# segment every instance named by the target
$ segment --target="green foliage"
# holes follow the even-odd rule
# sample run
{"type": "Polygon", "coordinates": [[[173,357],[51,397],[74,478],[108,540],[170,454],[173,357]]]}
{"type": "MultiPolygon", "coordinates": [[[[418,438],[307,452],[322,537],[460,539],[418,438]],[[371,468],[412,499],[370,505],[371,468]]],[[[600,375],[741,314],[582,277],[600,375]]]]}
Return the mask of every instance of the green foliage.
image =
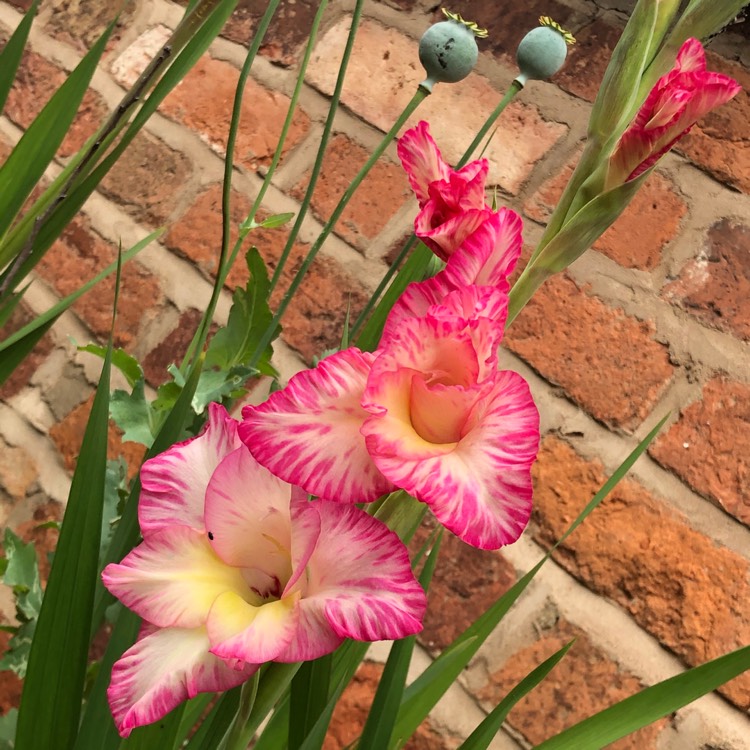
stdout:
{"type": "Polygon", "coordinates": [[[43,593],[40,582],[36,552],[33,543],[25,543],[7,527],[4,535],[3,548],[5,556],[0,562],[0,569],[3,575],[3,583],[11,587],[15,601],[17,626],[4,626],[3,629],[13,633],[6,652],[0,660],[0,670],[13,670],[21,679],[25,676],[31,643],[42,602],[43,593]]]}
{"type": "Polygon", "coordinates": [[[21,62],[23,53],[28,37],[30,28],[37,11],[39,0],[35,0],[0,53],[0,113],[1,113],[13,84],[19,66],[21,62]]]}
{"type": "Polygon", "coordinates": [[[291,220],[296,215],[292,212],[271,215],[261,222],[256,222],[253,216],[251,216],[240,224],[239,232],[241,240],[251,231],[256,228],[265,228],[270,229],[282,226],[291,220]]]}
{"type": "Polygon", "coordinates": [[[17,708],[10,708],[5,715],[0,716],[0,750],[13,750],[15,743],[15,737],[18,712],[17,708]]]}

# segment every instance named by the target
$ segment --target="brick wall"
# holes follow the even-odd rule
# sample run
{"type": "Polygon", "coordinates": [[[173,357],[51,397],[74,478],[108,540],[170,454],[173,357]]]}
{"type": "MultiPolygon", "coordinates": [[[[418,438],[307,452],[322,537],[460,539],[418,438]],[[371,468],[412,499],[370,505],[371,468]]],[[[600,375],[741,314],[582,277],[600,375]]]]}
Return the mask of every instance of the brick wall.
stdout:
{"type": "MultiPolygon", "coordinates": [[[[750,24],[746,21],[713,42],[709,66],[734,76],[746,88],[733,102],[705,118],[662,164],[617,224],[570,271],[544,286],[509,330],[503,363],[528,377],[542,412],[544,439],[537,467],[533,524],[520,542],[498,553],[479,552],[449,538],[416,662],[423,663],[540,558],[620,461],[667,411],[667,427],[629,477],[559,551],[436,712],[413,747],[452,748],[516,680],[575,634],[578,642],[548,681],[514,711],[493,748],[527,747],[648,684],[750,642],[750,98],[750,24]]],[[[38,268],[37,279],[11,324],[16,327],[112,260],[119,241],[127,247],[157,225],[169,227],[162,240],[125,267],[116,342],[140,358],[152,386],[164,380],[164,368],[180,356],[208,299],[219,247],[221,163],[234,87],[248,39],[265,3],[242,0],[223,36],[170,97],[38,268]]],[[[454,9],[491,30],[475,73],[458,86],[440,85],[413,119],[427,118],[447,158],[456,159],[514,77],[513,54],[518,41],[542,13],[551,15],[579,38],[564,69],[551,83],[531,83],[507,110],[490,150],[491,179],[503,201],[524,215],[526,243],[537,240],[581,145],[590,106],[630,2],[469,0],[454,9]]],[[[104,282],[65,315],[0,393],[0,510],[2,522],[31,532],[38,520],[61,512],[100,365],[73,345],[106,335],[113,284],[104,282]]],[[[358,191],[287,314],[277,360],[287,376],[338,340],[347,304],[362,306],[412,222],[416,206],[392,148],[358,191]]],[[[437,14],[427,0],[372,1],[367,5],[324,170],[290,266],[294,268],[359,165],[407,101],[421,76],[415,41],[437,14]]],[[[235,209],[243,217],[273,152],[315,6],[311,0],[288,1],[272,26],[248,86],[236,158],[235,209]]],[[[0,157],[4,157],[45,100],[110,19],[108,0],[44,0],[18,80],[0,123],[0,157]]],[[[179,19],[183,8],[168,0],[134,0],[123,15],[74,128],[60,150],[60,165],[96,127],[179,19]]],[[[313,58],[286,152],[265,206],[269,212],[294,211],[307,181],[348,25],[350,0],[331,3],[313,58]]],[[[750,749],[750,675],[615,746],[616,748],[750,749]]],[[[352,686],[327,748],[347,743],[379,668],[371,663],[352,686]]],[[[277,228],[252,236],[270,266],[278,260],[286,230],[277,228]]],[[[7,38],[29,0],[0,1],[0,38],[7,38]]],[[[138,460],[138,447],[112,433],[109,452],[138,460]]],[[[226,319],[231,288],[244,280],[240,267],[231,275],[217,318],[226,319]]]]}

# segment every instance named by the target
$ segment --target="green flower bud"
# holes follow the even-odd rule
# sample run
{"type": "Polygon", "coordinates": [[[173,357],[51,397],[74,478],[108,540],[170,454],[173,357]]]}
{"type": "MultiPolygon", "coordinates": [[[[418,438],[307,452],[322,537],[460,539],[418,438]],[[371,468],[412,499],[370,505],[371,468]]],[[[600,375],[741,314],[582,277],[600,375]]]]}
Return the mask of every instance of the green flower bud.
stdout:
{"type": "Polygon", "coordinates": [[[576,42],[573,36],[548,17],[544,16],[540,18],[541,26],[531,31],[522,39],[517,50],[517,63],[521,73],[515,79],[522,87],[529,79],[536,80],[543,80],[550,77],[560,70],[566,58],[568,45],[576,42]]]}
{"type": "Polygon", "coordinates": [[[486,30],[478,28],[475,23],[464,21],[460,15],[451,13],[443,9],[443,13],[447,16],[448,20],[434,24],[423,35],[419,44],[419,58],[427,74],[427,79],[420,85],[431,92],[434,84],[438,82],[455,83],[465,78],[471,71],[476,63],[478,56],[476,37],[484,37],[488,34],[486,30]]]}

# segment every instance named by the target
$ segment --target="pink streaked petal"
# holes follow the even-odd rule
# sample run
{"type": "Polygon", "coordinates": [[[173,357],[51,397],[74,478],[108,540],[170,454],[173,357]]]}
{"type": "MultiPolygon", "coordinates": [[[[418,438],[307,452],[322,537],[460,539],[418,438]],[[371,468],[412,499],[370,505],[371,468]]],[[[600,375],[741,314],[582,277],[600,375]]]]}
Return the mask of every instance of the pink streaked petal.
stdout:
{"type": "Polygon", "coordinates": [[[295,594],[281,599],[264,603],[260,606],[254,606],[232,591],[228,592],[216,600],[208,616],[207,627],[212,653],[226,660],[237,659],[252,663],[263,663],[273,660],[286,649],[294,637],[298,627],[299,617],[297,606],[299,595],[295,594]]]}
{"type": "Polygon", "coordinates": [[[681,72],[696,72],[706,70],[706,62],[704,50],[699,40],[695,38],[688,38],[682,45],[677,55],[675,69],[681,72]]]}
{"type": "Polygon", "coordinates": [[[292,567],[292,574],[287,582],[283,595],[290,593],[303,573],[319,539],[321,528],[321,522],[318,510],[318,502],[309,502],[306,493],[296,492],[292,500],[291,539],[292,567]]]}
{"type": "Polygon", "coordinates": [[[215,599],[227,590],[245,591],[247,587],[239,570],[228,566],[215,554],[206,535],[183,526],[153,532],[126,556],[121,563],[108,565],[101,575],[106,588],[125,605],[144,619],[160,627],[194,628],[203,624],[215,599]]]}
{"type": "Polygon", "coordinates": [[[486,398],[477,403],[467,423],[467,432],[453,449],[440,455],[413,457],[404,450],[405,440],[384,420],[373,419],[366,424],[368,445],[380,468],[399,486],[430,506],[437,519],[468,544],[484,549],[496,549],[517,540],[528,521],[531,509],[531,466],[537,454],[539,441],[539,416],[526,383],[516,372],[500,371],[493,388],[486,398]]]}
{"type": "Polygon", "coordinates": [[[375,355],[351,348],[323,359],[316,368],[299,373],[292,378],[286,388],[271,395],[260,407],[245,407],[238,433],[256,459],[277,476],[304,489],[309,493],[340,502],[369,502],[392,490],[393,486],[379,472],[370,458],[359,430],[367,415],[359,404],[375,355]]]}
{"type": "Polygon", "coordinates": [[[425,205],[415,219],[414,228],[415,234],[443,260],[447,261],[450,257],[472,233],[476,231],[491,213],[491,209],[470,209],[454,215],[443,221],[438,221],[439,207],[434,201],[430,200],[425,205]]]}
{"type": "Polygon", "coordinates": [[[320,541],[308,563],[308,580],[304,597],[306,601],[324,602],[326,618],[337,635],[363,641],[401,638],[420,631],[426,606],[426,595],[412,573],[407,551],[396,534],[388,529],[383,523],[355,507],[319,501],[318,506],[322,523],[320,541]]]}
{"type": "Polygon", "coordinates": [[[258,665],[243,665],[238,669],[233,669],[220,659],[209,653],[209,643],[205,628],[187,629],[174,628],[158,629],[146,624],[142,629],[138,641],[113,665],[111,681],[107,693],[115,724],[121,737],[127,737],[134,728],[155,722],[163,717],[182,702],[202,692],[215,692],[227,690],[244,682],[258,669],[258,665]]]}
{"type": "Polygon", "coordinates": [[[471,162],[451,174],[449,180],[454,190],[460,191],[458,203],[459,207],[464,210],[474,208],[482,209],[485,205],[485,186],[489,171],[489,161],[483,158],[471,162]]]}
{"type": "Polygon", "coordinates": [[[291,487],[258,463],[245,446],[241,447],[226,456],[216,469],[207,487],[205,519],[211,545],[219,557],[228,565],[247,568],[259,568],[271,575],[286,579],[290,572],[290,503],[291,487]]]}
{"type": "Polygon", "coordinates": [[[415,195],[421,206],[428,198],[428,192],[429,184],[434,181],[448,179],[451,171],[449,167],[443,159],[434,139],[430,135],[428,122],[420,121],[417,126],[406,131],[398,141],[397,152],[415,195]]]}
{"type": "Polygon", "coordinates": [[[325,608],[326,600],[322,598],[300,599],[298,603],[299,623],[295,636],[286,648],[276,657],[275,661],[286,663],[312,660],[333,652],[343,642],[344,638],[336,633],[326,617],[325,608]]]}
{"type": "Polygon", "coordinates": [[[241,445],[237,432],[237,421],[230,417],[223,406],[213,403],[209,407],[209,418],[204,432],[197,437],[175,445],[163,453],[145,462],[141,469],[140,476],[142,487],[138,509],[139,523],[144,537],[154,531],[177,524],[187,526],[203,532],[205,528],[203,518],[206,486],[216,466],[227,454],[241,445]]]}
{"type": "Polygon", "coordinates": [[[522,251],[522,220],[515,211],[502,207],[496,212],[491,212],[486,219],[462,244],[451,257],[444,271],[448,283],[454,286],[460,286],[468,284],[491,285],[507,284],[507,279],[514,269],[522,251]]]}
{"type": "Polygon", "coordinates": [[[708,72],[700,75],[696,85],[696,90],[686,107],[685,120],[691,125],[713,109],[722,105],[729,101],[742,90],[740,85],[731,77],[718,73],[708,72]]]}

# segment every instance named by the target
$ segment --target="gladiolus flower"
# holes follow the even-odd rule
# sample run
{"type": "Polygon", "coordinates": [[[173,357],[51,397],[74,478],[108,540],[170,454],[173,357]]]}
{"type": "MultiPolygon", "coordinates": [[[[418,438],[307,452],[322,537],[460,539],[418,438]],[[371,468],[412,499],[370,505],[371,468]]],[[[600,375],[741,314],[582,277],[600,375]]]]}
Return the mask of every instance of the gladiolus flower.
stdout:
{"type": "Polygon", "coordinates": [[[737,82],[725,75],[707,70],[704,50],[697,39],[691,38],[684,42],[677,56],[675,67],[668,73],[659,79],[638,112],[634,121],[623,134],[610,159],[607,183],[609,187],[634,179],[652,166],[683,137],[702,116],[734,97],[742,89],[737,82]]]}
{"type": "Polygon", "coordinates": [[[108,696],[119,734],[126,737],[134,727],[155,721],[198,692],[224,690],[244,682],[261,664],[269,661],[292,662],[314,659],[333,651],[346,638],[368,641],[399,638],[419,632],[426,605],[424,592],[412,574],[408,554],[398,537],[381,522],[355,507],[321,500],[313,501],[260,466],[237,438],[237,425],[220,405],[211,404],[207,432],[193,440],[180,444],[144,464],[143,541],[118,564],[107,565],[102,577],[107,588],[145,621],[137,642],[114,666],[108,696]],[[165,502],[172,514],[155,512],[158,499],[165,502]]]}
{"type": "Polygon", "coordinates": [[[417,126],[405,132],[398,142],[398,154],[419,204],[421,210],[415,220],[415,234],[443,260],[447,260],[469,235],[473,233],[492,212],[485,202],[485,187],[489,166],[486,158],[474,161],[457,170],[452,169],[444,160],[429,131],[428,123],[421,121],[417,126]]]}
{"type": "MultiPolygon", "coordinates": [[[[449,291],[424,310],[397,304],[392,313],[400,320],[375,354],[365,354],[353,347],[323,360],[316,369],[295,375],[284,390],[272,394],[264,405],[244,408],[239,434],[258,461],[273,472],[311,492],[342,503],[376,499],[378,483],[401,488],[429,505],[440,522],[470,545],[491,550],[516,540],[528,521],[531,507],[531,466],[536,456],[539,440],[539,417],[525,380],[514,372],[497,371],[497,350],[507,309],[507,292],[500,287],[471,285],[449,291]]],[[[430,300],[418,290],[413,299],[430,300]]]]}

